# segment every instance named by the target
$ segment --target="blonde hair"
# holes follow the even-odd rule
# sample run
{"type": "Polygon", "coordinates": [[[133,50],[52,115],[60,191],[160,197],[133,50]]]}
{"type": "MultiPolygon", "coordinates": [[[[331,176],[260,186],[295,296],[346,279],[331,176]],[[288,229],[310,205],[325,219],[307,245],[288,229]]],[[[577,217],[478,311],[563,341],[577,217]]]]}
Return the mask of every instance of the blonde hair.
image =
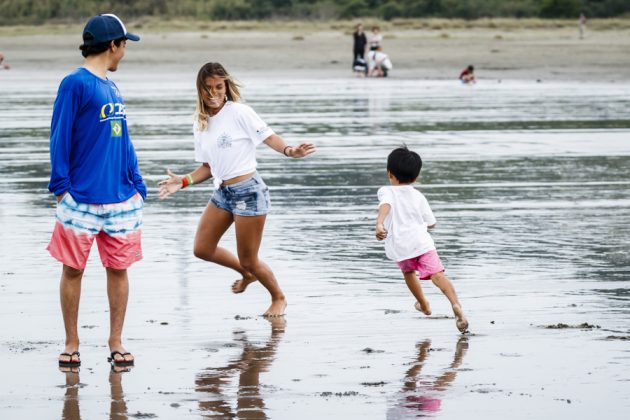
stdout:
{"type": "Polygon", "coordinates": [[[205,131],[208,127],[208,118],[213,115],[210,108],[206,105],[203,99],[202,92],[212,96],[205,83],[206,79],[210,77],[218,77],[224,80],[226,87],[226,99],[235,102],[241,101],[240,86],[225,69],[220,63],[215,63],[211,62],[203,65],[198,73],[196,82],[197,92],[197,101],[194,119],[197,124],[199,131],[205,131]]]}

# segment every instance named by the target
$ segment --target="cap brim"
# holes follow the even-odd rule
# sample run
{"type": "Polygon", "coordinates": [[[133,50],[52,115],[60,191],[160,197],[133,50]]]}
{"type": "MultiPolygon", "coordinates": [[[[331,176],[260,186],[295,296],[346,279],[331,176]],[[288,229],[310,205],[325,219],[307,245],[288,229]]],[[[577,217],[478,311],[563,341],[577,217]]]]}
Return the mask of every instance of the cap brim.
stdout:
{"type": "Polygon", "coordinates": [[[125,39],[133,41],[139,41],[140,39],[141,38],[137,35],[132,33],[126,33],[125,35],[125,39]]]}

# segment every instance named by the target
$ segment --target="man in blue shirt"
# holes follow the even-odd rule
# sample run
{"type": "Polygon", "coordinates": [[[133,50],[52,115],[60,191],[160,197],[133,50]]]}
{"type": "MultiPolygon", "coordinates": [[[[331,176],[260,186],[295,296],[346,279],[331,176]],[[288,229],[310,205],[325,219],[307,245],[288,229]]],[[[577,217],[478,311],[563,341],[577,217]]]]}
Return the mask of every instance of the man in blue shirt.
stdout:
{"type": "Polygon", "coordinates": [[[121,338],[128,298],[127,268],[142,257],[141,242],[142,210],[146,193],[146,188],[139,170],[136,154],[128,133],[124,101],[116,85],[107,78],[107,71],[116,71],[124,55],[127,40],[138,41],[139,37],[128,32],[120,19],[112,13],[90,17],[83,31],[83,43],[80,48],[85,59],[84,65],[65,77],[60,85],[54,105],[50,138],[51,177],[48,188],[57,198],[56,223],[48,249],[51,255],[63,264],[60,289],[60,297],[66,335],[65,351],[59,356],[59,365],[63,367],[80,366],[79,341],[77,327],[82,276],[92,244],[96,239],[102,263],[107,273],[107,286],[110,309],[110,362],[119,365],[133,365],[134,358],[122,345],[121,338]]]}

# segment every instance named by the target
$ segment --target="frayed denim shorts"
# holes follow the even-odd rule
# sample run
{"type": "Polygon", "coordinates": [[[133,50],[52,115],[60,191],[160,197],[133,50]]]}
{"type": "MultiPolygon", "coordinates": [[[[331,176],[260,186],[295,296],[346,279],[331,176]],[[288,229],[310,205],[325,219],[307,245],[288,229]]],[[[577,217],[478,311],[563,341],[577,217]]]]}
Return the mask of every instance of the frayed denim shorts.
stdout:
{"type": "Polygon", "coordinates": [[[256,216],[265,215],[269,212],[270,206],[270,200],[268,188],[258,173],[246,180],[229,185],[222,185],[214,191],[210,201],[216,207],[227,211],[235,215],[242,216],[256,216]]]}

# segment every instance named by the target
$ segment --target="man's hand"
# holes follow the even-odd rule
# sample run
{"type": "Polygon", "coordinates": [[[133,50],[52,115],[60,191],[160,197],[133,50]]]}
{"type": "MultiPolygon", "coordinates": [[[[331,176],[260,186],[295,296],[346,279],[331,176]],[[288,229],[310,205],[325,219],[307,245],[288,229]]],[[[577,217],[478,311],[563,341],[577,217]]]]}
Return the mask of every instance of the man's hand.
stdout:
{"type": "Polygon", "coordinates": [[[376,226],[376,230],[375,232],[377,240],[381,241],[385,239],[386,238],[388,233],[387,231],[382,224],[377,224],[376,226]]]}

